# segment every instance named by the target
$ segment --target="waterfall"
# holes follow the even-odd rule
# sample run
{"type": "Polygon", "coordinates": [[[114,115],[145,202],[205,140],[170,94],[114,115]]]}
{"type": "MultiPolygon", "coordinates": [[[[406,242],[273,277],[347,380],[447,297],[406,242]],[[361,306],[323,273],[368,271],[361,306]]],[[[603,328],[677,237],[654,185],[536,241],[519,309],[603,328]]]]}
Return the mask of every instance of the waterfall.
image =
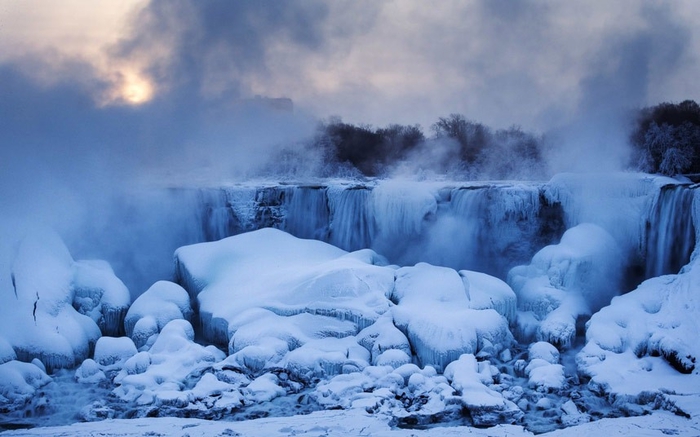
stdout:
{"type": "Polygon", "coordinates": [[[647,232],[646,243],[646,269],[645,273],[647,278],[659,276],[666,274],[676,274],[688,261],[695,246],[695,231],[691,214],[695,186],[691,187],[684,185],[666,185],[661,188],[653,205],[646,228],[647,232]]]}
{"type": "Polygon", "coordinates": [[[426,183],[387,181],[360,183],[341,182],[318,185],[299,185],[235,186],[199,190],[199,218],[204,240],[213,240],[264,227],[275,227],[299,237],[322,240],[348,251],[371,248],[388,258],[393,264],[412,265],[421,261],[461,269],[474,270],[505,278],[509,269],[517,265],[527,264],[535,253],[544,246],[557,243],[567,228],[586,222],[597,224],[614,236],[628,259],[627,268],[639,270],[631,285],[647,277],[676,272],[687,262],[694,247],[694,230],[691,217],[692,187],[680,185],[669,179],[627,174],[596,178],[561,174],[548,183],[426,183]]]}

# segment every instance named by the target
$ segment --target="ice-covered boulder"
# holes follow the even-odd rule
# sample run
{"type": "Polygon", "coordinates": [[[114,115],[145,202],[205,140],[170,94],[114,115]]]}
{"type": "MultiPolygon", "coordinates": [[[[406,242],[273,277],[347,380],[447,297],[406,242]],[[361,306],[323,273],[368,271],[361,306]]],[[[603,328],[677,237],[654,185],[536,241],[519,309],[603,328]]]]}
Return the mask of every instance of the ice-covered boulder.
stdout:
{"type": "Polygon", "coordinates": [[[126,335],[132,338],[138,348],[145,345],[150,337],[158,333],[172,320],[181,319],[190,321],[193,314],[188,293],[180,285],[167,281],[158,281],[136,299],[129,309],[124,320],[126,335]]]}
{"type": "Polygon", "coordinates": [[[320,315],[351,321],[359,330],[374,323],[389,307],[388,297],[393,287],[394,270],[380,266],[386,262],[370,249],[349,253],[322,242],[299,239],[278,230],[267,228],[213,242],[181,247],[175,253],[178,280],[197,302],[204,335],[207,340],[226,346],[238,328],[232,321],[248,309],[263,308],[283,316],[305,313],[320,315]]]}
{"type": "Polygon", "coordinates": [[[700,330],[700,264],[697,257],[694,262],[678,275],[663,276],[647,280],[636,289],[624,295],[616,297],[609,306],[594,314],[587,326],[586,337],[587,343],[577,357],[579,371],[592,378],[593,383],[605,392],[636,394],[646,391],[668,390],[680,393],[700,393],[700,345],[697,340],[697,334],[700,330]]]}
{"type": "Polygon", "coordinates": [[[133,356],[138,352],[132,340],[127,337],[101,337],[97,342],[95,346],[94,359],[96,362],[104,366],[108,366],[118,362],[125,361],[133,356]]]}
{"type": "Polygon", "coordinates": [[[52,381],[51,377],[47,376],[45,372],[34,364],[12,360],[7,362],[0,364],[0,410],[5,414],[20,410],[30,403],[35,395],[37,390],[52,381]]]}
{"type": "Polygon", "coordinates": [[[393,351],[400,351],[410,358],[411,352],[411,348],[408,339],[394,324],[392,314],[388,311],[372,325],[361,331],[357,336],[358,343],[366,348],[371,354],[371,361],[373,365],[380,365],[378,362],[382,356],[387,365],[394,359],[399,359],[400,355],[393,353],[389,355],[384,354],[393,351]],[[391,356],[393,359],[389,360],[391,356]]]}
{"type": "Polygon", "coordinates": [[[565,387],[566,381],[563,365],[559,364],[560,354],[557,348],[549,343],[541,341],[531,344],[528,350],[529,362],[524,370],[528,377],[528,382],[530,386],[540,391],[544,392],[560,390],[565,387]]]}
{"type": "Polygon", "coordinates": [[[559,244],[547,246],[539,251],[533,258],[530,265],[514,267],[509,273],[508,281],[517,295],[519,312],[518,319],[519,335],[524,339],[534,338],[562,347],[568,347],[575,337],[577,318],[589,316],[608,303],[619,291],[620,281],[623,271],[622,254],[617,243],[609,233],[599,226],[586,222],[566,231],[559,244]]]}
{"type": "Polygon", "coordinates": [[[396,306],[392,309],[395,325],[405,333],[421,365],[433,365],[440,371],[449,363],[457,359],[463,354],[476,354],[487,346],[491,349],[490,353],[495,353],[510,346],[513,341],[506,318],[493,309],[472,309],[462,277],[455,270],[420,263],[413,267],[399,268],[396,273],[396,283],[391,297],[396,306]]]}
{"type": "Polygon", "coordinates": [[[75,275],[73,259],[59,236],[50,230],[43,229],[28,234],[20,243],[12,267],[12,281],[13,289],[5,299],[5,304],[0,311],[0,331],[11,344],[19,359],[28,362],[37,357],[49,371],[57,368],[73,367],[89,356],[95,342],[101,335],[100,329],[93,319],[78,312],[73,306],[74,291],[73,282],[75,275]]]}
{"type": "Polygon", "coordinates": [[[112,336],[123,335],[123,324],[124,318],[131,302],[129,291],[122,281],[117,278],[108,262],[100,260],[82,260],[74,262],[73,267],[74,272],[72,286],[74,295],[73,300],[73,305],[79,312],[92,318],[97,324],[103,335],[112,336]]]}
{"type": "Polygon", "coordinates": [[[487,384],[493,384],[492,376],[488,368],[489,362],[478,362],[473,354],[464,354],[447,366],[444,373],[445,376],[461,397],[462,403],[469,411],[475,426],[491,426],[501,423],[515,423],[521,420],[525,414],[514,403],[504,398],[502,394],[489,388],[487,384]]]}
{"type": "Polygon", "coordinates": [[[134,401],[143,405],[156,403],[157,404],[172,405],[184,400],[186,406],[192,394],[185,390],[189,375],[201,375],[205,369],[210,369],[213,364],[223,359],[225,355],[213,346],[204,347],[194,342],[194,331],[190,323],[184,320],[173,320],[165,326],[148,352],[133,354],[130,358],[122,360],[136,350],[124,344],[128,350],[120,351],[121,371],[115,376],[114,382],[120,385],[114,390],[115,395],[125,401],[134,401]]]}
{"type": "Polygon", "coordinates": [[[506,318],[510,324],[516,322],[517,299],[514,291],[507,283],[493,276],[479,272],[464,270],[460,270],[459,273],[462,278],[466,294],[468,298],[470,308],[477,310],[493,309],[506,318]]]}

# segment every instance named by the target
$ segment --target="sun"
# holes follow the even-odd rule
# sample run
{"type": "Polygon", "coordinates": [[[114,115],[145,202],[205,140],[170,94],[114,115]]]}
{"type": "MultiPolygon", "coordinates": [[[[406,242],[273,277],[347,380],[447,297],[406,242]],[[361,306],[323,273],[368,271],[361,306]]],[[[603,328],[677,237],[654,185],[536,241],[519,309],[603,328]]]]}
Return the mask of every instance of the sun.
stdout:
{"type": "Polygon", "coordinates": [[[154,88],[150,81],[145,78],[144,77],[132,72],[127,72],[123,74],[123,80],[121,85],[119,88],[119,99],[128,104],[135,105],[140,105],[152,100],[154,93],[154,88]]]}

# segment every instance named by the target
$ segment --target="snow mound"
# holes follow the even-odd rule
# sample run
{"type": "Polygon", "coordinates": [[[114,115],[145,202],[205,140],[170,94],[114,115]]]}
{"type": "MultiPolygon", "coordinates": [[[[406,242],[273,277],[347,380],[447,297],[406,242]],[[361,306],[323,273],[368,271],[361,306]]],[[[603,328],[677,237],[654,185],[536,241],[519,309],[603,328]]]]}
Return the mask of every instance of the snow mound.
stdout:
{"type": "Polygon", "coordinates": [[[143,347],[152,336],[160,332],[170,321],[178,319],[191,320],[193,314],[188,293],[183,288],[176,284],[168,281],[158,281],[136,299],[127,312],[124,322],[126,335],[132,338],[137,347],[143,347]]]}
{"type": "Polygon", "coordinates": [[[94,360],[101,365],[108,366],[121,361],[125,361],[135,355],[136,355],[137,351],[136,347],[131,339],[127,337],[121,337],[117,338],[111,337],[101,337],[95,345],[94,360]]]}
{"type": "Polygon", "coordinates": [[[267,228],[214,242],[181,247],[175,253],[179,281],[197,302],[205,339],[217,344],[228,345],[239,326],[231,322],[248,309],[263,308],[282,316],[289,316],[302,313],[321,315],[349,321],[357,325],[357,331],[374,323],[389,307],[388,296],[393,288],[394,270],[377,265],[386,262],[370,249],[349,253],[322,242],[299,239],[278,230],[267,228]]]}
{"type": "Polygon", "coordinates": [[[103,335],[114,336],[123,335],[123,324],[124,318],[131,302],[129,291],[122,281],[116,277],[108,262],[100,260],[80,260],[73,264],[74,271],[72,288],[74,293],[73,305],[79,312],[92,318],[97,324],[103,335]]]}
{"type": "Polygon", "coordinates": [[[546,342],[537,342],[530,345],[528,352],[529,362],[525,368],[526,375],[527,373],[529,386],[534,388],[539,391],[546,392],[558,391],[564,388],[566,384],[566,380],[563,366],[559,364],[560,356],[559,352],[556,347],[546,342]]]}
{"type": "Polygon", "coordinates": [[[462,278],[455,270],[420,263],[415,266],[401,268],[396,271],[396,284],[391,297],[396,304],[392,311],[396,325],[408,337],[420,365],[433,365],[440,371],[463,354],[476,354],[482,351],[489,354],[495,354],[514,343],[506,319],[493,309],[472,310],[462,278]]]}
{"type": "Polygon", "coordinates": [[[28,234],[20,243],[12,268],[12,280],[14,295],[8,296],[8,302],[0,312],[0,331],[11,344],[20,360],[28,362],[37,358],[51,371],[57,368],[73,367],[88,357],[96,341],[101,335],[100,329],[93,319],[76,311],[73,305],[74,296],[73,283],[75,272],[73,259],[59,236],[50,230],[43,229],[28,234]]]}
{"type": "Polygon", "coordinates": [[[38,389],[53,381],[42,369],[33,364],[13,360],[0,364],[0,410],[4,413],[8,413],[23,409],[31,402],[38,389]]]}
{"type": "Polygon", "coordinates": [[[514,267],[509,273],[508,282],[518,296],[518,335],[526,340],[534,336],[537,340],[549,342],[560,347],[569,347],[576,334],[576,322],[579,317],[589,316],[608,303],[618,292],[623,267],[621,262],[622,256],[618,245],[608,232],[599,226],[587,222],[566,231],[559,244],[547,246],[535,254],[530,265],[514,267]]]}
{"type": "Polygon", "coordinates": [[[493,383],[493,378],[489,366],[489,362],[477,362],[473,354],[466,354],[448,365],[445,370],[444,374],[447,379],[456,390],[461,399],[462,404],[468,409],[476,426],[485,426],[500,423],[515,423],[521,420],[524,414],[514,403],[506,399],[499,393],[489,388],[486,384],[493,383]]]}

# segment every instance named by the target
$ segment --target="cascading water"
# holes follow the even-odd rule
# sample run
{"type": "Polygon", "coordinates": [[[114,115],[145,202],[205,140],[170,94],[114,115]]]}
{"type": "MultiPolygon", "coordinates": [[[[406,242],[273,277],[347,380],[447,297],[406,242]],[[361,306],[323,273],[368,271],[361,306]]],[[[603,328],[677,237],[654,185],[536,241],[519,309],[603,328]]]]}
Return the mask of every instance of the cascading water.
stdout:
{"type": "Polygon", "coordinates": [[[647,278],[659,276],[666,274],[676,274],[688,261],[695,246],[695,232],[691,213],[695,186],[673,185],[666,185],[660,189],[651,211],[647,226],[646,249],[646,269],[645,274],[647,278]]]}
{"type": "Polygon", "coordinates": [[[209,241],[264,227],[275,227],[298,237],[322,240],[348,251],[371,248],[385,256],[393,263],[411,265],[422,261],[459,269],[478,270],[504,278],[511,267],[528,261],[536,251],[545,245],[555,243],[564,231],[560,205],[545,198],[540,185],[476,185],[444,187],[433,184],[383,182],[375,185],[345,184],[322,186],[299,186],[235,187],[201,190],[199,207],[205,239],[209,241]]]}

